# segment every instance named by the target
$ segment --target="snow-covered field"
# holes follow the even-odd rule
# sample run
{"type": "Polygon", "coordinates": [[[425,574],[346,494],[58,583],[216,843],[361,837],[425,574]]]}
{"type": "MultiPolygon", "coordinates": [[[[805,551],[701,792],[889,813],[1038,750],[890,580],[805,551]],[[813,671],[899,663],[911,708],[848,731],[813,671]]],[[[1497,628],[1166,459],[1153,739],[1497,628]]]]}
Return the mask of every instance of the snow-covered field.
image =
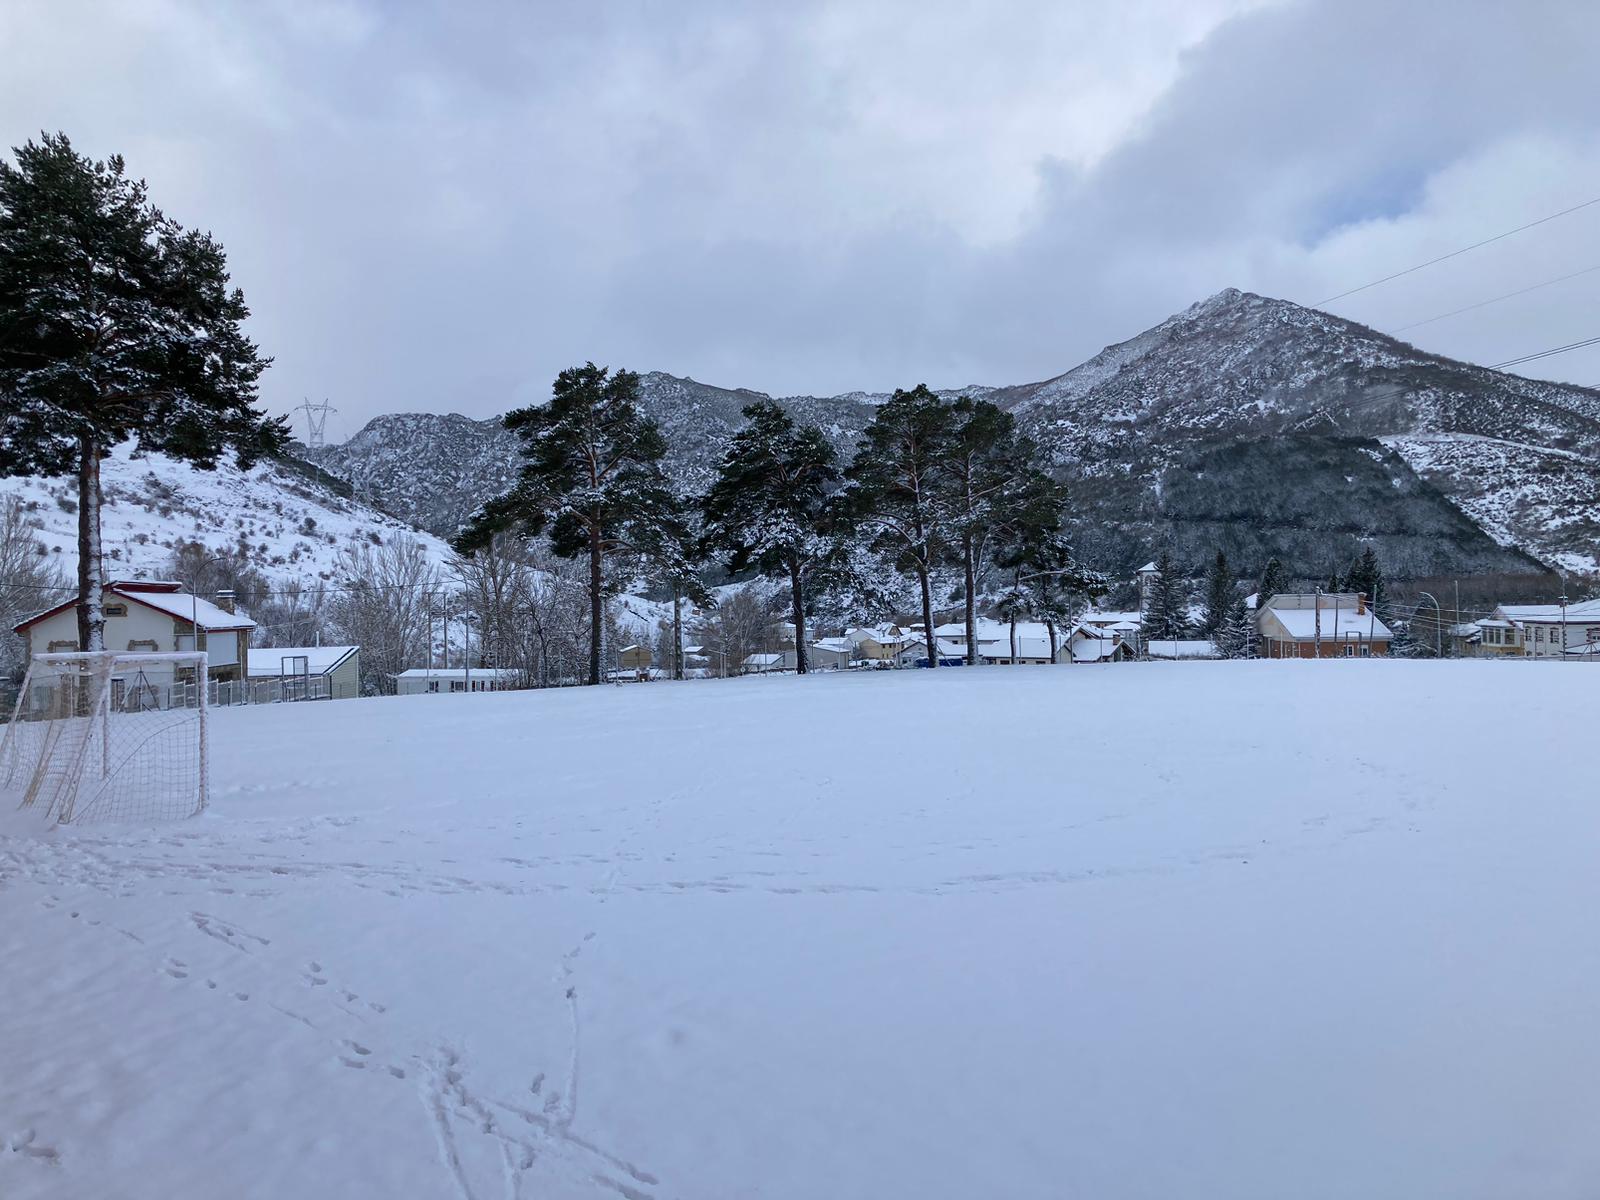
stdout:
{"type": "Polygon", "coordinates": [[[0,828],[0,1197],[40,1197],[586,1197],[1330,1197],[1591,1197],[1600,1192],[1600,790],[1590,745],[1600,670],[1566,664],[1322,662],[958,670],[363,701],[222,712],[215,722],[215,807],[201,819],[160,828],[37,830],[8,808],[0,828]]]}

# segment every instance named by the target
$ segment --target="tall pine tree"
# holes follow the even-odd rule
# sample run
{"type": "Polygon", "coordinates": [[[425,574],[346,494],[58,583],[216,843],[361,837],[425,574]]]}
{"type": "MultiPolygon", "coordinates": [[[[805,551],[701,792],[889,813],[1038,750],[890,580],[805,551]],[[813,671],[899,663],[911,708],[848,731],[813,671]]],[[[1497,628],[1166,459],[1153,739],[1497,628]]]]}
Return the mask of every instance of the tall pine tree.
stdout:
{"type": "Polygon", "coordinates": [[[1348,570],[1344,583],[1347,590],[1353,592],[1364,593],[1370,602],[1376,603],[1383,580],[1382,570],[1375,552],[1371,546],[1366,546],[1348,570]]]}
{"type": "Polygon", "coordinates": [[[14,149],[15,164],[0,161],[0,397],[0,475],[76,473],[78,485],[78,644],[89,650],[103,649],[100,462],[114,447],[131,439],[139,452],[160,452],[209,470],[230,450],[242,465],[279,450],[288,439],[286,421],[266,417],[255,410],[258,379],[268,363],[240,328],[249,314],[240,290],[230,287],[224,250],[209,234],[183,228],[150,203],[145,183],[128,178],[120,156],[98,163],[77,153],[63,133],[14,149]]]}
{"type": "Polygon", "coordinates": [[[1225,552],[1219,548],[1208,570],[1202,630],[1206,637],[1215,638],[1227,618],[1234,599],[1235,583],[1225,552]]]}
{"type": "Polygon", "coordinates": [[[1271,557],[1266,564],[1257,586],[1257,600],[1258,610],[1264,607],[1276,595],[1288,593],[1290,586],[1290,581],[1282,564],[1276,557],[1271,557]]]}
{"type": "Polygon", "coordinates": [[[832,543],[822,530],[830,490],[838,479],[834,450],[817,426],[797,427],[786,411],[773,401],[761,400],[742,410],[748,423],[736,433],[722,459],[716,479],[703,501],[706,544],[727,554],[728,570],[738,572],[752,566],[768,577],[782,579],[790,589],[791,619],[795,628],[796,670],[803,674],[809,670],[806,622],[808,592],[814,576],[830,560],[832,543]]]}
{"type": "Polygon", "coordinates": [[[1253,656],[1254,628],[1251,616],[1243,598],[1239,597],[1233,600],[1213,639],[1220,657],[1231,659],[1249,658],[1253,656]]]}
{"type": "Polygon", "coordinates": [[[651,491],[649,498],[655,507],[640,513],[634,524],[639,575],[671,591],[673,608],[671,621],[669,670],[672,680],[683,680],[684,675],[683,604],[685,600],[699,607],[713,607],[714,599],[701,577],[702,541],[696,529],[694,505],[665,489],[651,491]]]}
{"type": "Polygon", "coordinates": [[[510,530],[529,538],[547,533],[553,553],[565,558],[587,557],[590,615],[589,684],[601,683],[608,559],[618,554],[648,554],[658,540],[661,522],[676,511],[660,462],[667,447],[657,425],[638,411],[638,374],[620,369],[615,373],[591,363],[559,373],[548,405],[523,407],[506,414],[502,423],[519,438],[523,462],[516,484],[508,491],[482,505],[456,540],[456,550],[467,555],[490,541],[496,532],[510,530]]]}
{"type": "Polygon", "coordinates": [[[977,665],[976,608],[980,569],[997,528],[1003,521],[1004,498],[1013,482],[1017,464],[1014,417],[989,401],[961,397],[951,407],[952,424],[949,444],[941,462],[950,501],[953,538],[958,544],[964,575],[964,618],[967,636],[966,659],[969,665],[977,665]]]}
{"type": "Polygon", "coordinates": [[[892,398],[875,411],[846,475],[849,485],[844,495],[844,511],[870,536],[872,549],[891,558],[898,570],[914,576],[918,585],[930,668],[938,665],[932,598],[932,575],[949,550],[951,515],[944,465],[951,441],[950,408],[921,383],[909,391],[897,389],[892,398]]]}
{"type": "Polygon", "coordinates": [[[1188,632],[1188,589],[1168,550],[1163,549],[1155,560],[1156,571],[1150,582],[1146,599],[1141,630],[1145,641],[1180,639],[1188,632]]]}

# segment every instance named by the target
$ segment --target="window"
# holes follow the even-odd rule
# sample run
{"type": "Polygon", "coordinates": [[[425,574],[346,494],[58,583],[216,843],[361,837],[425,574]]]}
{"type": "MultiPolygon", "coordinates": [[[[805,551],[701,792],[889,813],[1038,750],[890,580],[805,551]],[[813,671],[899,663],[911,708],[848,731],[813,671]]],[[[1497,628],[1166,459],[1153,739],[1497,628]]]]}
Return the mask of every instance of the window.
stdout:
{"type": "Polygon", "coordinates": [[[125,617],[127,614],[127,608],[125,604],[117,603],[103,605],[103,612],[106,617],[125,617]]]}
{"type": "Polygon", "coordinates": [[[437,693],[439,690],[438,681],[428,681],[426,691],[432,693],[437,693]]]}
{"type": "Polygon", "coordinates": [[[1361,657],[1371,657],[1371,649],[1370,645],[1362,644],[1359,651],[1361,657]]]}
{"type": "Polygon", "coordinates": [[[1355,649],[1354,644],[1346,643],[1343,648],[1343,657],[1355,657],[1355,649]]]}
{"type": "Polygon", "coordinates": [[[450,692],[457,693],[466,691],[466,686],[462,681],[452,680],[450,683],[450,692]]]}

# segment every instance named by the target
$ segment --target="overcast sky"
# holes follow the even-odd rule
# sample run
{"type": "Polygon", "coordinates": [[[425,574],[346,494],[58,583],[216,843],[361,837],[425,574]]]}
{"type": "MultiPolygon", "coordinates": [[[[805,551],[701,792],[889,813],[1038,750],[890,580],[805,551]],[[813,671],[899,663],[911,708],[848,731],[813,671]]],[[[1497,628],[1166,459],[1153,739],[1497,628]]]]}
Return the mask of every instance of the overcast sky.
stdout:
{"type": "MultiPolygon", "coordinates": [[[[1588,1],[1042,0],[1038,3],[844,2],[478,3],[7,0],[0,9],[0,132],[9,146],[58,128],[95,157],[120,151],[171,216],[216,233],[253,310],[252,333],[276,362],[262,382],[271,409],[325,396],[340,409],[328,432],[342,439],[377,412],[426,409],[487,416],[544,395],[559,368],[588,360],[782,394],[1045,379],[1226,285],[1310,302],[1600,194],[1600,7],[1588,1]]],[[[1600,204],[1334,305],[1333,311],[1388,329],[1600,264],[1600,204]]],[[[1489,363],[1600,333],[1600,270],[1403,334],[1425,348],[1489,363]]],[[[1583,351],[1537,364],[1541,376],[1600,385],[1600,352],[1583,351]]]]}

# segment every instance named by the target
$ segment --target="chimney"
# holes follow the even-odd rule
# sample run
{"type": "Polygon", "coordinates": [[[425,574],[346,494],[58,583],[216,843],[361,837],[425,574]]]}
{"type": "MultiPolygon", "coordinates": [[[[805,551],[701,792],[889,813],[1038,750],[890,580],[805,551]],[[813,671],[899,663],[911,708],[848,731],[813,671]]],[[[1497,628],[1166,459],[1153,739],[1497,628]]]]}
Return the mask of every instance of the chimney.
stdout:
{"type": "Polygon", "coordinates": [[[231,589],[220,589],[216,595],[216,605],[230,614],[235,612],[235,592],[231,589]]]}
{"type": "Polygon", "coordinates": [[[1356,597],[1357,602],[1356,609],[1357,615],[1366,615],[1366,603],[1367,597],[1365,592],[1357,592],[1356,597]]]}

